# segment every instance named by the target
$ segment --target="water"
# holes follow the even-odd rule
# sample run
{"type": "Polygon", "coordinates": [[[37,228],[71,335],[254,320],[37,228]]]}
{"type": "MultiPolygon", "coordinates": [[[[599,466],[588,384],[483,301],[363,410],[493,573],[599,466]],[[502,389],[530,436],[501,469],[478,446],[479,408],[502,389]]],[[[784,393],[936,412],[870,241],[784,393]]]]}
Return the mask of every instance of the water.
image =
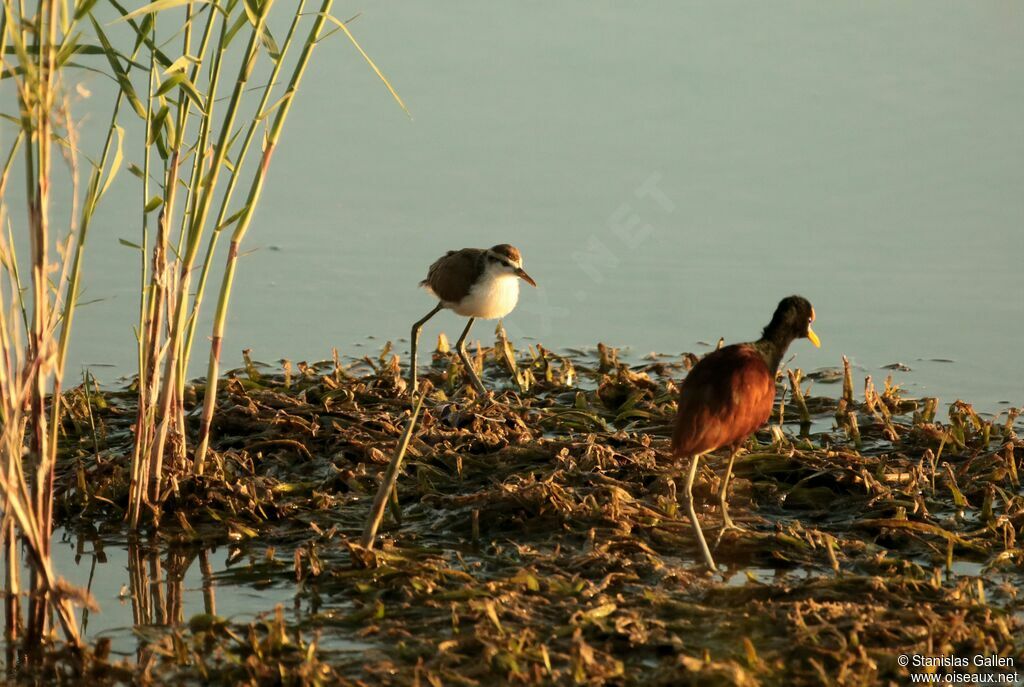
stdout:
{"type": "MultiPolygon", "coordinates": [[[[337,14],[363,13],[351,27],[406,100],[415,119],[409,121],[346,42],[338,35],[320,45],[293,110],[238,272],[225,348],[225,364],[237,364],[242,347],[264,360],[328,358],[332,345],[351,355],[402,337],[433,302],[415,287],[431,262],[447,249],[510,242],[520,247],[539,288],[527,290],[505,326],[519,339],[537,339],[552,347],[590,345],[601,340],[635,352],[706,350],[699,342],[754,339],[781,297],[797,291],[815,303],[823,349],[796,341],[794,364],[809,370],[838,364],[843,353],[880,384],[889,363],[904,362],[912,371],[891,373],[913,393],[971,400],[990,413],[1024,403],[1022,252],[1024,248],[1024,99],[1019,66],[1024,60],[1024,8],[1013,2],[812,3],[660,2],[387,3],[371,0],[337,14]]],[[[88,245],[83,299],[93,302],[79,312],[69,371],[88,365],[107,383],[133,370],[137,255],[117,239],[137,240],[137,181],[123,172],[105,201],[88,245]]],[[[88,542],[80,555],[67,543],[55,546],[56,568],[74,584],[91,587],[103,611],[88,618],[88,635],[114,637],[114,651],[130,655],[136,648],[126,547],[109,542],[102,562],[88,542]]],[[[204,585],[217,580],[217,613],[240,620],[282,602],[296,622],[303,612],[292,588],[231,580],[228,548],[209,552],[212,578],[191,558],[182,578],[180,620],[205,611],[204,585]]],[[[103,122],[104,80],[86,76],[92,95],[83,140],[103,122]]],[[[423,340],[457,332],[461,322],[446,312],[427,325],[423,340]]],[[[198,339],[193,374],[203,373],[205,350],[198,339]]],[[[976,564],[958,564],[957,574],[976,574],[976,564]]],[[[475,333],[489,338],[492,325],[480,323],[475,333]]],[[[126,149],[126,160],[138,162],[138,146],[126,149]]],[[[835,395],[838,387],[817,385],[817,392],[835,395]]]]}
{"type": "MultiPolygon", "coordinates": [[[[316,612],[344,609],[345,604],[325,603],[317,598],[315,611],[309,600],[303,601],[298,584],[282,582],[281,575],[260,574],[265,546],[255,553],[230,546],[208,547],[170,546],[166,543],[127,544],[123,539],[78,536],[60,528],[54,535],[53,559],[60,575],[79,588],[89,590],[99,607],[98,611],[78,610],[80,624],[84,635],[92,641],[102,638],[110,639],[113,653],[125,656],[133,656],[140,645],[138,634],[156,636],[167,627],[181,627],[196,615],[209,614],[242,623],[273,614],[275,605],[281,605],[290,624],[300,624],[316,612]]],[[[330,651],[358,651],[371,645],[333,635],[321,637],[320,644],[330,651]]],[[[279,554],[285,570],[291,565],[291,559],[279,554]]]]}
{"type": "MultiPolygon", "coordinates": [[[[400,339],[433,302],[415,287],[429,264],[446,249],[509,242],[519,245],[540,288],[527,290],[506,324],[513,333],[557,347],[609,342],[637,352],[701,350],[698,341],[754,339],[781,297],[797,291],[815,303],[823,349],[796,342],[794,364],[810,369],[838,364],[843,353],[878,381],[888,373],[880,366],[901,361],[913,370],[893,374],[914,393],[972,400],[988,412],[1023,403],[1024,362],[1015,345],[1024,335],[1024,302],[1019,261],[1024,247],[1024,96],[1018,66],[1024,59],[1024,11],[1017,3],[861,3],[837,6],[810,3],[619,3],[581,1],[557,3],[365,3],[353,29],[406,100],[415,119],[409,121],[346,41],[336,35],[319,47],[288,124],[238,273],[225,350],[225,364],[236,365],[245,346],[266,360],[328,358],[331,347],[362,355],[356,344],[400,339]]],[[[116,242],[137,235],[136,180],[125,173],[104,206],[88,255],[85,299],[103,299],[81,311],[72,362],[109,366],[107,380],[132,369],[137,254],[116,242]]],[[[427,325],[424,336],[456,335],[461,322],[446,312],[427,325]]],[[[202,374],[206,352],[200,340],[193,372],[202,374]]],[[[492,325],[481,323],[475,333],[489,339],[492,325]]]]}

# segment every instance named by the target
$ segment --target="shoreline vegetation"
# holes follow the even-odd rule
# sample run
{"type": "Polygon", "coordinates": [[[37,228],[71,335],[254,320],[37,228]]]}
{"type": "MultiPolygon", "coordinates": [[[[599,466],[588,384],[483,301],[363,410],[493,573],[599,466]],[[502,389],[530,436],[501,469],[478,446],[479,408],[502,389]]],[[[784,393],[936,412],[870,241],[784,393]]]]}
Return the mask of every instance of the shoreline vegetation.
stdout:
{"type": "MultiPolygon", "coordinates": [[[[135,545],[191,562],[203,544],[237,548],[237,576],[288,586],[313,609],[297,627],[269,607],[264,620],[237,624],[216,616],[215,605],[141,641],[134,662],[52,655],[51,671],[97,679],[263,684],[650,684],[767,685],[882,684],[907,680],[898,655],[996,655],[1024,662],[1024,617],[1021,533],[1024,511],[1020,482],[1022,448],[1013,411],[988,421],[959,401],[940,419],[935,399],[906,399],[891,383],[877,391],[869,378],[857,394],[848,364],[828,399],[795,369],[779,377],[781,405],[736,462],[733,516],[748,532],[727,532],[716,551],[721,573],[708,576],[674,491],[682,466],[674,466],[668,444],[676,385],[697,357],[657,357],[626,365],[610,347],[558,355],[538,344],[517,352],[499,327],[494,347],[477,348],[472,360],[494,395],[480,398],[463,385],[458,362],[443,337],[424,376],[431,384],[405,452],[405,461],[373,549],[361,542],[374,498],[409,422],[413,404],[390,344],[375,358],[268,367],[249,358],[219,385],[209,468],[203,476],[173,464],[157,527],[145,525],[135,545]],[[964,562],[978,574],[956,574],[964,562]]],[[[84,384],[68,392],[57,489],[59,518],[70,531],[125,534],[135,393],[84,384]]],[[[695,492],[701,517],[713,541],[718,521],[715,494],[722,455],[700,471],[695,492]]],[[[187,410],[201,408],[203,383],[187,386],[187,410]]],[[[146,585],[133,577],[131,604],[147,604],[146,585]]],[[[179,597],[168,575],[166,599],[179,597]]]]}
{"type": "MultiPolygon", "coordinates": [[[[159,0],[134,8],[113,0],[4,0],[0,17],[0,69],[5,95],[0,183],[0,548],[3,552],[5,669],[8,681],[26,684],[506,684],[864,685],[907,681],[898,655],[994,655],[1023,666],[1021,443],[1013,410],[989,420],[958,401],[940,418],[936,399],[908,399],[891,383],[857,392],[847,364],[838,400],[810,394],[799,370],[779,379],[785,401],[737,462],[731,512],[747,532],[728,532],[717,547],[720,575],[704,574],[675,492],[680,469],[666,449],[679,381],[697,359],[691,355],[625,364],[611,347],[557,354],[538,344],[517,352],[499,327],[494,346],[478,348],[472,362],[496,393],[477,397],[443,338],[416,401],[389,346],[376,357],[268,367],[252,362],[221,375],[219,360],[235,273],[284,125],[314,50],[332,35],[346,40],[404,110],[400,97],[343,21],[331,15],[333,1],[285,5],[268,0],[159,0]],[[110,187],[135,184],[138,222],[115,236],[138,255],[138,317],[135,327],[136,375],[125,389],[101,388],[88,372],[74,389],[64,380],[72,329],[89,261],[86,239],[110,187]],[[129,554],[124,600],[133,607],[134,655],[113,654],[111,638],[89,636],[90,590],[71,587],[53,563],[54,525],[88,542],[117,541],[129,554]],[[290,622],[279,606],[250,624],[220,617],[208,549],[229,546],[238,584],[294,586],[295,601],[313,609],[302,622],[290,622]],[[117,85],[97,135],[84,136],[74,113],[78,69],[101,73],[117,85]],[[186,379],[215,258],[222,234],[228,243],[209,335],[208,375],[198,383],[186,379]],[[183,572],[199,558],[205,612],[183,617],[183,572]]],[[[717,515],[709,502],[720,478],[712,464],[701,468],[695,494],[712,537],[717,515]]]]}
{"type": "Polygon", "coordinates": [[[138,225],[119,228],[119,243],[139,252],[136,402],[126,523],[135,532],[159,509],[175,467],[188,462],[197,476],[202,474],[213,407],[206,408],[198,433],[186,433],[185,401],[186,373],[220,236],[230,237],[214,313],[209,352],[209,398],[216,398],[221,343],[242,242],[251,225],[281,134],[315,48],[334,33],[347,39],[403,109],[402,100],[344,22],[331,15],[333,0],[288,5],[270,0],[160,0],[128,8],[116,0],[39,0],[26,3],[3,2],[0,18],[0,68],[5,98],[0,125],[5,136],[0,179],[0,366],[0,493],[3,499],[0,546],[4,553],[5,631],[8,671],[34,661],[39,650],[58,635],[74,649],[85,648],[73,607],[90,602],[62,582],[53,566],[51,546],[57,490],[59,433],[65,421],[62,388],[72,330],[88,260],[87,240],[98,209],[111,187],[127,172],[137,179],[138,225]],[[77,78],[90,71],[106,76],[117,86],[99,111],[99,131],[84,131],[74,111],[78,99],[90,96],[77,78]],[[9,183],[23,172],[23,191],[9,183]]]}

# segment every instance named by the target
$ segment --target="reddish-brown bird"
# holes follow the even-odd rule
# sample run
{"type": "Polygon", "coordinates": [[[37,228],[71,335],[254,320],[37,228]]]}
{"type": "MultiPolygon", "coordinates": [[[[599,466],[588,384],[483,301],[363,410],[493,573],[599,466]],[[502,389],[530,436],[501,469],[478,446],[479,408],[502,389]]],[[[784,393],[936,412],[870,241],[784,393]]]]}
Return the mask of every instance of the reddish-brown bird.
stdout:
{"type": "Polygon", "coordinates": [[[724,530],[736,527],[727,513],[727,488],[736,454],[747,438],[768,420],[774,405],[776,371],[790,343],[796,338],[807,338],[818,348],[821,342],[810,326],[815,317],[813,306],[805,298],[793,295],[782,300],[758,341],[727,346],[708,355],[698,362],[683,381],[680,391],[677,415],[672,444],[676,458],[691,458],[684,496],[694,530],[709,569],[715,570],[715,564],[698,521],[692,499],[692,489],[701,455],[730,446],[730,456],[719,494],[724,530]]]}

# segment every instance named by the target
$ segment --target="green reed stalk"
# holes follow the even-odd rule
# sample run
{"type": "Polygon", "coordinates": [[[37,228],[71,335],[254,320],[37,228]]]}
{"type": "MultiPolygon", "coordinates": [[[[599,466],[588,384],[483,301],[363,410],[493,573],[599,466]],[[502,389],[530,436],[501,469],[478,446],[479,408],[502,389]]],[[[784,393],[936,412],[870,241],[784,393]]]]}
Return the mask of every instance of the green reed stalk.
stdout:
{"type": "Polygon", "coordinates": [[[297,5],[282,48],[278,48],[266,25],[274,0],[225,0],[209,2],[153,3],[129,10],[110,0],[136,34],[136,47],[145,45],[151,54],[146,107],[138,100],[128,75],[135,59],[123,64],[95,21],[95,26],[117,80],[136,113],[146,118],[143,233],[143,256],[138,339],[139,375],[137,429],[133,450],[128,522],[137,529],[145,506],[157,514],[167,474],[179,471],[187,459],[184,404],[186,374],[214,255],[223,229],[235,225],[218,303],[210,357],[215,379],[208,390],[194,466],[195,473],[202,474],[208,439],[224,325],[241,240],[250,226],[275,147],[313,50],[328,21],[338,24],[402,106],[397,94],[343,24],[329,14],[333,2],[323,1],[283,96],[273,102],[271,97],[304,10],[304,0],[297,5]],[[159,48],[155,28],[157,15],[184,4],[186,13],[181,56],[174,60],[159,48]],[[261,50],[266,50],[272,61],[269,78],[243,133],[236,125],[250,105],[246,90],[261,50]],[[218,97],[228,48],[239,32],[247,33],[240,64],[227,98],[218,97]],[[162,197],[148,199],[151,149],[155,148],[165,163],[162,197]],[[245,170],[247,153],[269,117],[274,116],[264,140],[262,161],[252,170],[245,170]],[[231,215],[231,203],[242,176],[252,174],[245,206],[231,215]],[[155,241],[150,246],[146,216],[157,207],[162,208],[155,241]],[[195,294],[190,294],[199,248],[210,231],[195,294]],[[196,51],[192,51],[193,27],[205,9],[208,13],[196,51]],[[199,118],[196,134],[186,143],[188,119],[199,118]],[[208,71],[205,95],[195,85],[202,71],[208,71]],[[230,171],[223,189],[219,187],[224,166],[230,171]],[[175,89],[178,97],[174,106],[167,102],[175,89]],[[183,214],[174,218],[179,199],[183,214]],[[177,237],[171,236],[171,225],[177,226],[177,237]]]}
{"type": "MultiPolygon", "coordinates": [[[[155,429],[156,398],[160,388],[160,380],[157,373],[167,349],[161,345],[164,309],[168,289],[167,238],[169,219],[165,213],[161,213],[157,226],[157,235],[154,246],[149,306],[144,331],[146,356],[145,385],[139,388],[136,437],[133,453],[128,519],[133,530],[138,527],[143,502],[148,492],[151,470],[149,461],[150,447],[155,429]]],[[[166,174],[171,186],[164,199],[173,203],[176,185],[173,181],[177,178],[178,155],[174,154],[166,174]]]]}
{"type": "Polygon", "coordinates": [[[189,318],[183,357],[186,367],[190,359],[199,313],[216,247],[223,230],[228,225],[227,216],[233,194],[241,175],[246,158],[259,125],[269,113],[266,109],[300,19],[305,5],[305,0],[299,0],[293,19],[265,87],[245,136],[239,148],[238,156],[233,165],[233,170],[221,201],[220,206],[209,241],[193,301],[192,311],[189,318]]]}
{"type": "Polygon", "coordinates": [[[252,181],[247,199],[236,222],[232,236],[220,289],[211,338],[210,353],[198,443],[195,452],[195,473],[202,476],[209,447],[209,435],[215,404],[221,354],[228,306],[238,259],[240,243],[248,230],[265,181],[273,153],[313,51],[320,39],[320,34],[326,22],[331,21],[343,32],[381,80],[400,106],[408,113],[407,109],[391,84],[358,43],[345,24],[329,15],[334,0],[324,0],[309,33],[293,71],[289,85],[279,104],[272,124],[265,140],[261,163],[252,181]]]}
{"type": "Polygon", "coordinates": [[[120,164],[120,153],[110,158],[113,135],[117,129],[112,120],[100,164],[93,168],[84,204],[78,207],[78,140],[62,90],[60,76],[64,63],[75,53],[78,36],[74,29],[84,14],[70,11],[62,0],[40,0],[29,17],[23,2],[3,1],[0,61],[17,94],[20,130],[6,162],[0,184],[0,219],[6,215],[4,198],[9,171],[19,151],[24,162],[30,261],[28,290],[32,307],[26,308],[13,239],[0,241],[1,266],[7,274],[9,296],[0,288],[0,435],[0,454],[5,460],[0,472],[0,494],[3,500],[4,521],[0,529],[4,538],[7,636],[10,641],[19,635],[21,615],[16,596],[21,593],[16,537],[24,541],[30,580],[24,647],[34,651],[47,636],[54,611],[68,641],[77,647],[82,642],[69,599],[56,577],[51,559],[55,467],[61,407],[59,394],[78,296],[85,242],[94,211],[120,164]],[[55,140],[66,146],[71,179],[72,211],[66,240],[53,239],[50,205],[54,178],[53,149],[55,140]],[[51,243],[65,246],[57,263],[51,262],[51,243]],[[47,391],[51,398],[50,421],[47,425],[47,391]],[[12,316],[20,308],[23,317],[7,316],[9,306],[12,316]],[[13,48],[13,60],[8,60],[7,47],[13,48]],[[58,128],[63,117],[65,136],[58,128]]]}
{"type": "MultiPolygon", "coordinates": [[[[199,136],[196,144],[186,212],[183,216],[181,229],[179,235],[179,251],[188,227],[186,220],[194,215],[194,205],[197,191],[201,188],[202,175],[204,171],[203,161],[205,157],[202,151],[207,149],[216,101],[212,94],[217,94],[222,68],[223,58],[227,48],[227,22],[222,22],[218,45],[209,77],[207,108],[202,117],[199,136]]],[[[196,82],[208,48],[213,26],[214,12],[211,10],[201,43],[198,60],[194,66],[191,76],[192,84],[196,82]]],[[[182,403],[188,366],[188,347],[185,343],[177,367],[176,390],[177,403],[182,403]]],[[[184,424],[184,406],[175,409],[175,416],[180,424],[179,433],[181,439],[176,446],[180,463],[184,463],[186,451],[184,424]]],[[[189,294],[183,291],[180,296],[188,301],[189,294]]],[[[189,339],[186,333],[185,342],[189,339]]]]}
{"type": "MultiPolygon", "coordinates": [[[[160,497],[163,458],[169,427],[174,418],[170,411],[176,388],[177,365],[181,362],[181,349],[187,314],[187,297],[191,276],[191,272],[198,250],[199,240],[206,222],[218,178],[225,159],[235,120],[248,79],[254,69],[260,38],[271,3],[267,2],[263,5],[250,34],[250,38],[222,124],[219,137],[209,171],[202,181],[197,205],[190,222],[188,239],[177,277],[177,296],[169,322],[170,328],[167,357],[163,374],[164,383],[157,409],[157,433],[150,456],[151,498],[157,502],[160,497]]],[[[209,93],[207,103],[211,101],[215,94],[209,93]]]]}
{"type": "MultiPolygon", "coordinates": [[[[231,101],[220,124],[220,136],[213,156],[205,154],[214,124],[213,113],[222,58],[231,36],[240,27],[232,21],[232,9],[240,6],[236,0],[209,9],[197,54],[191,54],[193,19],[198,16],[188,4],[181,57],[173,61],[157,47],[155,24],[162,7],[155,3],[130,12],[114,0],[110,0],[136,33],[137,43],[147,45],[150,51],[150,82],[156,75],[157,63],[167,76],[156,90],[148,88],[148,104],[143,114],[147,121],[144,180],[144,214],[161,207],[148,287],[143,287],[139,315],[139,395],[137,431],[132,461],[132,481],[128,519],[133,528],[138,526],[143,505],[160,502],[164,471],[163,462],[170,434],[177,464],[184,462],[184,411],[182,403],[186,365],[181,356],[185,308],[188,303],[190,276],[211,199],[216,192],[217,177],[232,142],[230,136],[244,90],[245,77],[239,79],[231,101]],[[163,194],[155,203],[147,197],[151,148],[155,146],[165,162],[163,194]],[[210,72],[210,90],[204,98],[193,85],[207,59],[216,18],[221,17],[221,26],[210,72]],[[180,189],[184,207],[175,251],[170,229],[180,189]],[[197,136],[191,148],[184,142],[193,104],[200,122],[197,136]],[[165,96],[177,87],[178,99],[172,111],[166,103],[165,96]],[[192,169],[184,180],[178,176],[192,154],[192,169]]],[[[241,71],[246,77],[254,65],[263,19],[255,20],[241,71]]],[[[133,89],[124,71],[111,61],[123,90],[133,89]]],[[[148,249],[148,229],[144,220],[144,246],[148,249]]],[[[142,284],[146,285],[144,261],[142,284]]],[[[235,13],[244,22],[245,14],[235,13]]]]}
{"type": "MultiPolygon", "coordinates": [[[[151,392],[150,382],[152,378],[148,363],[152,342],[149,324],[153,316],[156,289],[146,285],[149,274],[147,261],[149,237],[149,188],[151,164],[151,147],[147,144],[144,148],[142,183],[140,265],[139,316],[137,332],[138,376],[136,428],[133,449],[129,487],[129,506],[126,517],[133,529],[137,526],[141,511],[143,487],[142,474],[148,474],[148,466],[143,464],[144,446],[148,445],[149,412],[151,392]]],[[[153,109],[154,98],[150,95],[147,99],[146,113],[145,140],[149,142],[154,134],[153,109]]],[[[152,94],[155,83],[156,52],[151,49],[147,92],[152,94]]],[[[156,22],[154,18],[152,30],[156,32],[156,22]]]]}
{"type": "Polygon", "coordinates": [[[216,395],[220,358],[228,306],[239,253],[239,246],[249,227],[264,184],[272,157],[295,96],[334,1],[324,0],[311,28],[291,77],[290,82],[265,140],[261,163],[251,183],[246,203],[233,232],[221,285],[211,339],[210,353],[199,439],[195,454],[195,471],[199,476],[203,474],[216,395]]]}
{"type": "MultiPolygon", "coordinates": [[[[178,361],[176,347],[169,341],[164,349],[161,343],[161,331],[159,326],[153,333],[151,354],[154,358],[150,374],[153,381],[147,400],[147,441],[145,445],[144,464],[140,469],[143,482],[137,499],[148,498],[151,505],[159,503],[163,470],[162,465],[169,422],[177,423],[171,412],[177,386],[174,382],[174,370],[178,361]],[[166,366],[164,373],[157,375],[161,365],[166,366]]],[[[180,288],[188,288],[187,282],[183,285],[174,273],[174,265],[169,260],[170,228],[179,191],[179,172],[184,162],[182,151],[191,103],[184,88],[179,88],[172,151],[166,173],[162,210],[158,232],[158,242],[154,249],[154,273],[159,270],[157,301],[157,322],[163,317],[163,307],[167,308],[168,324],[171,324],[171,313],[182,298],[180,288]]],[[[185,224],[188,220],[194,185],[184,188],[184,207],[175,255],[180,256],[185,224]]],[[[182,56],[190,55],[192,31],[192,4],[187,7],[182,42],[182,56]]],[[[192,153],[194,167],[199,165],[203,149],[198,142],[192,153]]],[[[137,527],[139,515],[138,509],[133,509],[131,520],[133,527],[137,527]]],[[[206,35],[212,28],[214,17],[212,11],[208,18],[206,35]]],[[[202,118],[205,129],[208,116],[202,118]]],[[[207,102],[208,107],[212,100],[212,93],[207,102]]],[[[156,14],[151,17],[155,25],[156,14]]],[[[204,55],[199,55],[200,64],[204,55]]],[[[164,89],[161,84],[158,94],[164,89]]]]}
{"type": "MultiPolygon", "coordinates": [[[[150,300],[147,288],[148,271],[147,262],[149,235],[149,200],[151,153],[151,146],[145,145],[143,151],[141,221],[142,232],[140,250],[139,316],[137,329],[138,381],[139,389],[146,387],[148,380],[144,364],[147,350],[145,332],[145,324],[150,300]]],[[[147,99],[145,132],[146,142],[150,141],[153,135],[153,99],[151,95],[147,99]]],[[[156,59],[154,51],[150,51],[149,80],[149,93],[153,92],[156,59]]],[[[119,89],[119,95],[124,93],[119,89]]]]}
{"type": "MultiPolygon", "coordinates": [[[[52,511],[54,456],[51,455],[46,428],[45,400],[48,381],[53,361],[47,348],[51,343],[48,326],[50,303],[47,275],[50,235],[50,183],[52,176],[52,117],[54,106],[53,93],[55,84],[57,16],[55,0],[45,0],[40,3],[37,15],[36,38],[41,44],[38,50],[38,71],[33,83],[34,88],[33,101],[26,105],[36,110],[27,123],[34,134],[36,162],[26,164],[26,179],[33,192],[29,197],[29,220],[31,243],[32,327],[30,331],[30,355],[40,362],[31,368],[30,421],[31,431],[30,450],[38,462],[36,476],[32,482],[36,525],[39,530],[38,542],[40,559],[45,562],[50,556],[50,515],[52,511]]],[[[41,566],[37,565],[31,571],[31,591],[26,639],[41,640],[47,629],[50,586],[46,584],[41,566]]]]}

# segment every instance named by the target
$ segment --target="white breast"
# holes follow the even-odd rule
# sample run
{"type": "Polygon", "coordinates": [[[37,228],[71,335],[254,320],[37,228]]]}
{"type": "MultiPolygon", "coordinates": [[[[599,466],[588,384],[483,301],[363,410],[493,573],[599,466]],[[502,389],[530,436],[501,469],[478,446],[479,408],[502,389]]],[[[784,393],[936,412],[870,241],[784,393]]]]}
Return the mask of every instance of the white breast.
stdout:
{"type": "Polygon", "coordinates": [[[519,292],[519,277],[506,272],[496,273],[488,270],[482,279],[478,282],[464,299],[458,303],[448,305],[458,315],[487,319],[493,319],[502,318],[513,310],[517,303],[519,292]]]}

